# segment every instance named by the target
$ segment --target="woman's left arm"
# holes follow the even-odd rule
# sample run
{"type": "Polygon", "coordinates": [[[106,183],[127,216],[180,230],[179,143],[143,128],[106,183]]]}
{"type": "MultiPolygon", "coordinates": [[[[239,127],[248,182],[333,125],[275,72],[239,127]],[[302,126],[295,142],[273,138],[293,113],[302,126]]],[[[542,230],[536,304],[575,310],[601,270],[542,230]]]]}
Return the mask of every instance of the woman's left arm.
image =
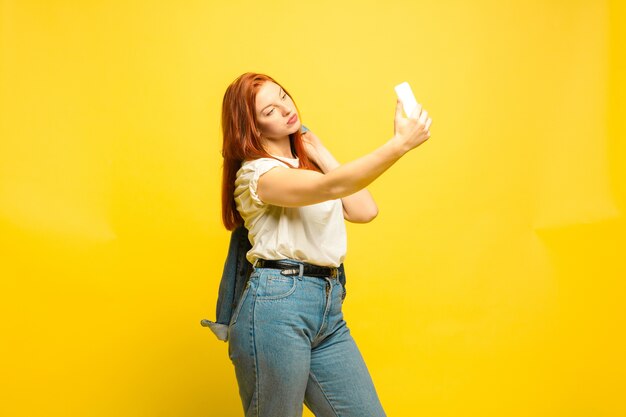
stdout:
{"type": "MultiPolygon", "coordinates": [[[[378,208],[372,196],[365,188],[351,195],[342,198],[344,218],[348,221],[355,223],[366,223],[371,221],[378,215],[378,208]]],[[[338,167],[339,163],[322,143],[320,139],[312,132],[309,130],[302,135],[303,141],[309,157],[319,166],[324,174],[338,167]]]]}

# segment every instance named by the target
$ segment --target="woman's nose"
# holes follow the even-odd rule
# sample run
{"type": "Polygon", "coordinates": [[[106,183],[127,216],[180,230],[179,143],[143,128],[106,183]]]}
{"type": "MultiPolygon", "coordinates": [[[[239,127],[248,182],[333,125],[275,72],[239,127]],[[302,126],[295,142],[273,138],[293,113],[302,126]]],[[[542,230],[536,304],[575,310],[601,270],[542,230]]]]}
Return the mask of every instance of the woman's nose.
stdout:
{"type": "Polygon", "coordinates": [[[291,108],[286,106],[282,106],[282,112],[284,116],[288,115],[293,112],[291,108]]]}

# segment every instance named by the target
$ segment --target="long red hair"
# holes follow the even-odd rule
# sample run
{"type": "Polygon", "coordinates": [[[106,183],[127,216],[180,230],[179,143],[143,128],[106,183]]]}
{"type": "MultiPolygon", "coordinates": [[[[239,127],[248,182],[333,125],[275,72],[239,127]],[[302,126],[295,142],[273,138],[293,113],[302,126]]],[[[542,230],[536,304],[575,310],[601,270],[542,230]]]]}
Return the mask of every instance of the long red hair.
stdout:
{"type": "MultiPolygon", "coordinates": [[[[255,101],[258,90],[265,82],[270,81],[279,85],[290,96],[289,92],[281,85],[272,78],[263,74],[247,72],[241,75],[228,86],[223,99],[222,110],[222,124],[223,140],[222,155],[224,159],[223,164],[222,187],[222,220],[227,230],[232,230],[243,223],[243,219],[237,209],[234,197],[236,174],[244,160],[252,160],[260,158],[276,158],[271,155],[263,148],[255,110],[255,101]]],[[[321,170],[309,159],[303,143],[301,131],[300,130],[290,135],[291,150],[299,160],[299,169],[321,170]]],[[[295,167],[287,163],[291,168],[295,167]]]]}

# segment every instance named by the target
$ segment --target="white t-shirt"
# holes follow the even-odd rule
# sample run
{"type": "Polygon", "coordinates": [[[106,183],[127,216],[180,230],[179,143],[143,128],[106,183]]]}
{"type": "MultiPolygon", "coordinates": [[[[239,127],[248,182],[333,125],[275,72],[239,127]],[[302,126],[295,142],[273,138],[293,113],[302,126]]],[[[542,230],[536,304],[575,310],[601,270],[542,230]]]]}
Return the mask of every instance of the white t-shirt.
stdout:
{"type": "MultiPolygon", "coordinates": [[[[253,247],[247,254],[248,261],[254,263],[256,259],[278,260],[287,258],[299,260],[317,265],[338,267],[343,261],[346,255],[347,243],[342,203],[340,199],[330,200],[317,204],[299,207],[284,207],[267,204],[260,200],[257,193],[258,177],[277,166],[290,167],[284,163],[271,158],[261,158],[250,161],[244,161],[236,176],[234,196],[237,208],[249,233],[249,239],[253,247]]],[[[299,159],[277,157],[295,166],[299,166],[299,159]]]]}

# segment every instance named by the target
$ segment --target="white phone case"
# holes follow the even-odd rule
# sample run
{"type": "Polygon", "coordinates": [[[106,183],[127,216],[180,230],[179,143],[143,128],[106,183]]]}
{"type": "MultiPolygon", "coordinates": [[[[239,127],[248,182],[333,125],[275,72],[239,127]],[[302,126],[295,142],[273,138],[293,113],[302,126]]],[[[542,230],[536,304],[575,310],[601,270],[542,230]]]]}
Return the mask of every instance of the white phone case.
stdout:
{"type": "Polygon", "coordinates": [[[404,111],[407,117],[409,117],[413,111],[413,110],[417,108],[418,104],[408,82],[403,82],[395,87],[396,94],[402,103],[404,111]]]}

